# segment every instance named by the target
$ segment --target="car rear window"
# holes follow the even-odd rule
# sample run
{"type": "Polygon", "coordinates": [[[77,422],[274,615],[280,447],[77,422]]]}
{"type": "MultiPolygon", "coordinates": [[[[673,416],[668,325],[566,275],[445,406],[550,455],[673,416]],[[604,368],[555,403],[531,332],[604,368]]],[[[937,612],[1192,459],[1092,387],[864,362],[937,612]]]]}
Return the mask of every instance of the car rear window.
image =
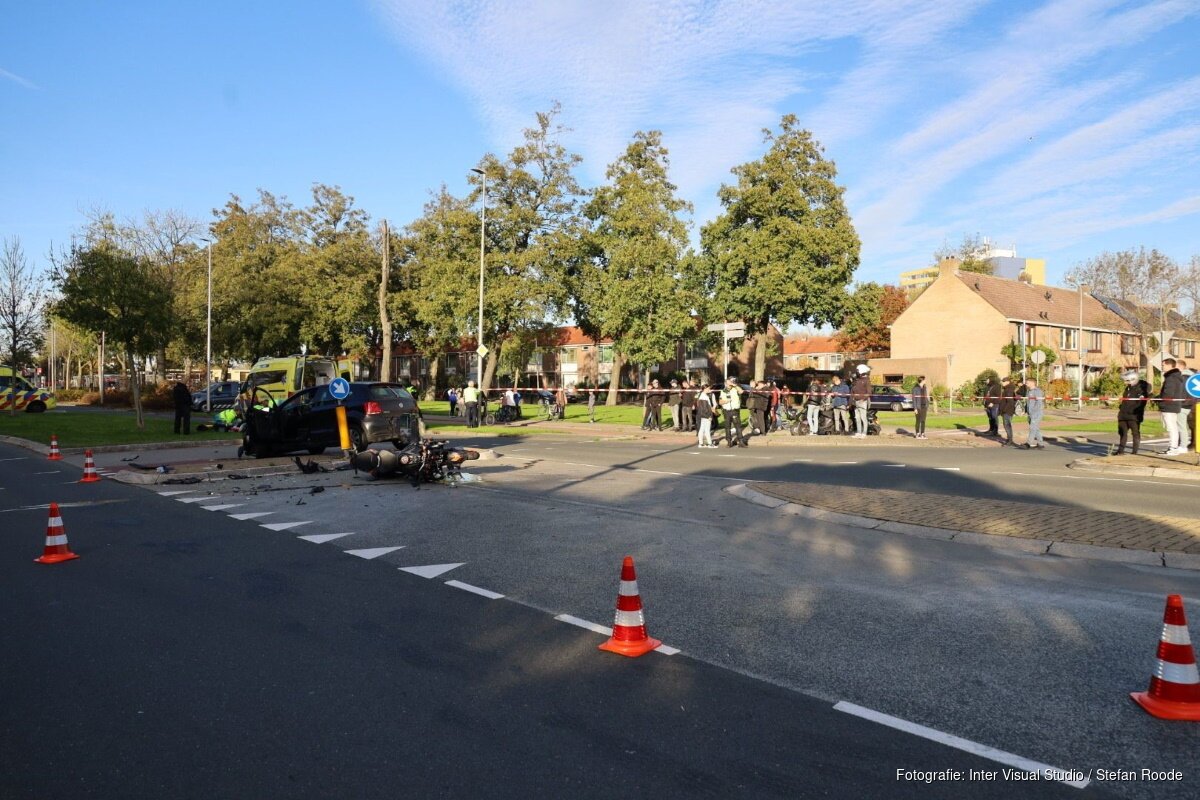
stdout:
{"type": "Polygon", "coordinates": [[[412,400],[411,395],[404,389],[397,385],[375,384],[370,386],[370,397],[378,399],[391,399],[412,400]]]}

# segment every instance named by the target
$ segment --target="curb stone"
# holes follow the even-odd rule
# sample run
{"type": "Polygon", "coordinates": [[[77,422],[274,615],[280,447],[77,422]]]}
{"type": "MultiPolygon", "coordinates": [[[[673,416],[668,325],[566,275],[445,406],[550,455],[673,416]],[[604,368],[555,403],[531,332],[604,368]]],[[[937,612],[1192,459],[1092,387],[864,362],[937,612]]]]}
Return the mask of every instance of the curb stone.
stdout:
{"type": "Polygon", "coordinates": [[[1097,464],[1088,459],[1078,459],[1068,464],[1068,468],[1084,472],[1115,474],[1139,477],[1151,477],[1168,478],[1187,481],[1200,481],[1200,471],[1185,470],[1166,467],[1097,464]]]}
{"type": "Polygon", "coordinates": [[[809,519],[847,525],[859,528],[947,541],[965,542],[1003,550],[1015,550],[1030,554],[1080,558],[1138,565],[1200,571],[1200,554],[1140,550],[1047,540],[1003,536],[971,531],[960,531],[882,520],[830,511],[785,501],[757,491],[748,484],[738,484],[722,489],[727,493],[751,503],[809,519]]]}

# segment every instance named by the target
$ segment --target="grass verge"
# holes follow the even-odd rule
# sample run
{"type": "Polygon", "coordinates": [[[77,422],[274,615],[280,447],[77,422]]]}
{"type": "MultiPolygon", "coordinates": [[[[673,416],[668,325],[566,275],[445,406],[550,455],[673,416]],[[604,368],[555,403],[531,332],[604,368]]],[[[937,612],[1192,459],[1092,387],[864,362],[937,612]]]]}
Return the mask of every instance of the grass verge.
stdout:
{"type": "Polygon", "coordinates": [[[237,438],[237,434],[209,432],[201,433],[194,431],[197,417],[193,414],[193,433],[187,436],[173,434],[173,420],[148,417],[142,430],[137,429],[134,415],[62,411],[55,410],[41,414],[18,413],[15,417],[0,413],[0,435],[14,436],[49,445],[51,433],[57,435],[60,447],[65,448],[197,440],[229,441],[237,438]]]}

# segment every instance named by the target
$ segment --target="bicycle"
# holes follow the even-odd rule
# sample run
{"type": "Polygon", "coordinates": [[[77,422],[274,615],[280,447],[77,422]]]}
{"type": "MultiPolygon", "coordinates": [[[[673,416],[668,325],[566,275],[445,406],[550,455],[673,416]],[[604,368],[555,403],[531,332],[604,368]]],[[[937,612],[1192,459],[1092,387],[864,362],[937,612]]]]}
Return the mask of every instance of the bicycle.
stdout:
{"type": "Polygon", "coordinates": [[[505,425],[513,421],[517,418],[517,413],[514,406],[502,406],[495,412],[489,412],[484,415],[484,424],[491,426],[499,423],[505,425]]]}

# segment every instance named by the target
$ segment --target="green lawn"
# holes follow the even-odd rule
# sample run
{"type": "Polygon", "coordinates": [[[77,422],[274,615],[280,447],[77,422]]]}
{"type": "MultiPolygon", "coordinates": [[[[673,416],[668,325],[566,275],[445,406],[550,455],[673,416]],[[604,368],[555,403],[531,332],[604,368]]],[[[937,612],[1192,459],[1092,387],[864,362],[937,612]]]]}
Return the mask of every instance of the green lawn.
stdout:
{"type": "Polygon", "coordinates": [[[34,414],[20,412],[13,417],[6,413],[0,415],[0,435],[15,436],[48,445],[51,433],[57,435],[60,447],[67,448],[119,444],[154,443],[202,439],[230,441],[237,438],[237,434],[208,432],[200,434],[194,430],[198,420],[205,419],[203,415],[192,415],[193,433],[188,437],[173,434],[173,420],[161,418],[145,418],[145,430],[138,430],[133,413],[78,412],[65,410],[34,414]]]}
{"type": "MultiPolygon", "coordinates": [[[[629,405],[620,405],[611,407],[597,404],[595,411],[597,424],[619,424],[640,426],[643,418],[643,410],[641,406],[629,405]]],[[[569,403],[566,408],[565,421],[570,422],[578,422],[585,423],[589,421],[587,403],[569,403]]],[[[433,401],[420,403],[422,411],[425,415],[447,415],[449,410],[447,401],[433,401]]],[[[540,409],[537,404],[523,403],[522,408],[523,420],[537,419],[540,409]]],[[[492,412],[499,408],[499,404],[490,402],[488,407],[492,412]]],[[[664,409],[662,416],[664,422],[668,419],[668,415],[664,409]]]]}
{"type": "MultiPolygon", "coordinates": [[[[1102,421],[1097,422],[1042,425],[1045,430],[1084,432],[1117,433],[1117,424],[1114,413],[1114,419],[1106,422],[1102,421]]],[[[1142,424],[1140,430],[1142,436],[1151,437],[1157,437],[1165,435],[1165,430],[1160,420],[1146,419],[1142,424]]]]}

